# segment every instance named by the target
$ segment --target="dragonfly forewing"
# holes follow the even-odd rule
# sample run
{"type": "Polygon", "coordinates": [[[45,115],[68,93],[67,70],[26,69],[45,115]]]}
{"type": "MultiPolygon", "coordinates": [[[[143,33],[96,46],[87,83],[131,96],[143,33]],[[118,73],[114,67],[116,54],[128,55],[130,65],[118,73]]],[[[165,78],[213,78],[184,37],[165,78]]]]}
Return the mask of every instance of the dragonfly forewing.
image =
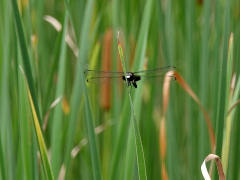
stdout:
{"type": "Polygon", "coordinates": [[[104,71],[90,70],[86,70],[85,69],[84,74],[89,75],[101,77],[112,76],[122,76],[125,74],[122,72],[108,71],[104,71]]]}
{"type": "Polygon", "coordinates": [[[125,82],[122,77],[123,76],[110,76],[106,77],[92,77],[88,79],[87,78],[87,82],[95,84],[108,85],[116,84],[120,84],[125,82]]]}
{"type": "Polygon", "coordinates": [[[162,76],[144,75],[142,75],[140,81],[137,81],[137,83],[152,83],[150,84],[155,83],[165,83],[169,82],[177,80],[176,79],[176,77],[167,75],[165,77],[164,75],[162,76]]]}
{"type": "Polygon", "coordinates": [[[134,74],[138,75],[143,74],[149,74],[160,75],[164,75],[169,71],[173,70],[176,68],[173,66],[168,66],[166,67],[165,67],[153,69],[146,70],[134,72],[134,74]]]}

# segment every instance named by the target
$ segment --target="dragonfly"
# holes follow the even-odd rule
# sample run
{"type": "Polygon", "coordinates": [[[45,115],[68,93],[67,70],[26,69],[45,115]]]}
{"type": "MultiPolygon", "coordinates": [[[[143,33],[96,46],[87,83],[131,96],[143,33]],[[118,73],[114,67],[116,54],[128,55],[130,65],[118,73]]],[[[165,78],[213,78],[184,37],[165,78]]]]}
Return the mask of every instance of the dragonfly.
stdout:
{"type": "Polygon", "coordinates": [[[169,71],[173,70],[176,68],[173,66],[166,66],[168,67],[164,67],[153,69],[145,70],[133,72],[127,72],[125,77],[124,72],[108,71],[89,70],[85,70],[84,73],[85,74],[91,77],[87,79],[88,83],[105,85],[109,85],[122,83],[126,82],[126,85],[129,86],[133,85],[136,89],[137,87],[137,82],[156,83],[162,83],[166,82],[175,81],[177,77],[173,76],[170,76],[169,74],[169,78],[165,79],[165,74],[169,71]]]}

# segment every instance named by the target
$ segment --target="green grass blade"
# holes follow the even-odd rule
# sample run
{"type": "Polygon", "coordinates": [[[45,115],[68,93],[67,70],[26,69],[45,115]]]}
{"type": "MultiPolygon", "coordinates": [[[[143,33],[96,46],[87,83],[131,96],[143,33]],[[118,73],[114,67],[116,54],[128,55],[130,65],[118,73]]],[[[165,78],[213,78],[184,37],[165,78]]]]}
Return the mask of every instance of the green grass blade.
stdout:
{"type": "MultiPolygon", "coordinates": [[[[130,121],[130,117],[129,114],[131,113],[130,108],[129,102],[128,101],[124,101],[124,103],[123,108],[124,106],[122,117],[121,115],[121,120],[120,120],[117,134],[116,141],[114,146],[112,158],[110,166],[109,179],[113,179],[112,180],[117,176],[118,172],[118,166],[120,162],[120,160],[123,155],[122,153],[124,148],[124,145],[126,142],[127,133],[126,133],[128,129],[130,121]]],[[[125,164],[128,165],[128,163],[125,164]]]]}
{"type": "Polygon", "coordinates": [[[139,128],[137,122],[136,116],[134,110],[133,104],[130,93],[129,91],[129,95],[131,106],[133,117],[134,130],[135,138],[135,142],[137,154],[138,169],[138,173],[139,179],[144,180],[144,179],[146,180],[147,179],[146,168],[145,162],[143,149],[140,133],[139,128]]]}
{"type": "MultiPolygon", "coordinates": [[[[240,123],[237,117],[237,110],[239,109],[239,105],[235,107],[234,108],[228,115],[232,118],[231,127],[231,136],[229,154],[228,165],[228,169],[225,169],[226,179],[236,179],[239,177],[239,173],[238,169],[240,163],[239,162],[239,141],[238,141],[240,134],[238,127],[239,128],[240,123]],[[238,173],[236,173],[237,171],[238,173]]],[[[239,99],[240,95],[240,76],[238,76],[238,81],[236,86],[234,90],[234,93],[231,106],[232,105],[239,99]]]]}
{"type": "Polygon", "coordinates": [[[74,82],[72,98],[71,105],[70,120],[69,129],[67,137],[67,143],[66,152],[67,154],[65,159],[66,169],[66,174],[68,178],[69,173],[69,169],[71,154],[70,155],[71,150],[73,147],[73,142],[75,131],[76,124],[78,115],[78,111],[81,97],[83,92],[84,92],[85,98],[87,121],[87,123],[86,121],[88,131],[89,139],[90,150],[92,163],[93,173],[94,179],[101,179],[101,173],[100,169],[98,153],[95,136],[93,125],[93,121],[90,107],[85,85],[84,69],[84,65],[86,61],[88,49],[87,50],[88,44],[88,35],[89,31],[94,0],[91,0],[87,2],[84,16],[84,20],[81,33],[80,49],[79,53],[80,52],[78,60],[75,82],[74,82]]]}
{"type": "MultiPolygon", "coordinates": [[[[112,69],[113,71],[117,71],[118,60],[119,60],[117,55],[117,32],[119,31],[118,26],[118,9],[119,1],[117,0],[113,0],[112,3],[112,11],[113,15],[112,20],[113,31],[112,42],[112,56],[113,60],[112,65],[113,68],[112,69]]],[[[117,86],[113,86],[113,99],[112,101],[114,105],[113,108],[113,118],[115,122],[113,126],[115,132],[117,132],[117,123],[120,118],[119,119],[120,113],[120,100],[118,95],[119,93],[118,88],[117,86]]],[[[114,135],[113,139],[116,140],[116,133],[114,133],[114,135]]]]}
{"type": "Polygon", "coordinates": [[[236,113],[236,108],[237,110],[236,105],[233,109],[233,106],[238,100],[240,92],[240,76],[238,76],[238,79],[234,89],[234,91],[232,99],[230,103],[230,107],[229,108],[231,109],[228,109],[228,115],[230,115],[234,117],[236,113]]]}
{"type": "MultiPolygon", "coordinates": [[[[208,44],[209,44],[210,32],[210,27],[209,29],[210,21],[210,15],[211,17],[210,10],[211,10],[210,1],[205,1],[203,5],[203,22],[201,33],[201,39],[200,70],[200,86],[199,84],[200,90],[200,100],[203,106],[206,107],[208,98],[209,91],[208,87],[209,87],[208,83],[206,83],[207,78],[208,80],[209,75],[208,71],[204,71],[209,68],[209,58],[210,56],[208,44]]],[[[210,144],[211,143],[207,143],[206,140],[210,136],[206,133],[207,129],[206,123],[205,123],[203,114],[199,112],[199,132],[198,157],[198,163],[202,161],[210,151],[210,146],[206,146],[210,144]]],[[[198,170],[196,173],[200,179],[201,175],[198,170]]]]}
{"type": "MultiPolygon", "coordinates": [[[[50,99],[49,97],[51,92],[53,81],[53,77],[55,70],[56,72],[57,65],[59,61],[59,57],[62,39],[63,36],[62,35],[63,31],[59,32],[61,33],[58,33],[55,44],[54,48],[53,53],[54,58],[52,67],[51,66],[50,71],[48,75],[47,85],[45,94],[44,98],[44,102],[45,108],[43,112],[46,112],[48,107],[49,107],[49,104],[51,104],[50,99]]],[[[65,20],[62,18],[63,19],[62,22],[65,20]]]]}
{"type": "MultiPolygon", "coordinates": [[[[226,122],[224,129],[225,129],[225,133],[223,142],[222,161],[223,165],[223,169],[225,169],[225,174],[227,174],[228,165],[230,145],[230,141],[232,125],[232,119],[231,117],[227,115],[226,122]]],[[[230,104],[230,89],[232,77],[233,58],[233,34],[231,34],[229,41],[228,59],[227,62],[227,74],[226,93],[226,107],[227,113],[230,106],[229,106],[230,104]]]]}
{"type": "MultiPolygon", "coordinates": [[[[5,166],[6,164],[4,158],[2,158],[0,159],[0,163],[1,167],[0,165],[1,171],[1,179],[6,179],[6,171],[5,166]]],[[[1,138],[0,139],[0,156],[3,157],[4,157],[3,154],[3,146],[1,138]]]]}
{"type": "Polygon", "coordinates": [[[219,155],[221,154],[222,150],[223,131],[224,123],[227,114],[225,113],[228,111],[225,111],[226,105],[226,78],[227,58],[228,48],[229,28],[229,22],[230,4],[229,0],[226,1],[225,9],[224,24],[223,45],[222,49],[221,60],[220,85],[220,90],[219,94],[218,99],[219,104],[217,109],[218,109],[217,123],[216,136],[217,140],[216,149],[216,154],[219,155]]]}
{"type": "Polygon", "coordinates": [[[29,85],[29,89],[31,93],[33,100],[34,105],[36,109],[36,111],[38,118],[40,121],[41,122],[42,120],[38,105],[36,92],[35,89],[32,72],[32,70],[30,66],[30,60],[29,56],[26,42],[21,17],[19,12],[18,5],[16,0],[12,0],[12,5],[14,16],[15,24],[21,49],[23,61],[25,71],[27,80],[28,80],[29,85]]]}
{"type": "Polygon", "coordinates": [[[65,5],[70,21],[70,22],[74,30],[73,31],[74,35],[73,33],[74,39],[74,43],[77,44],[76,36],[75,31],[76,30],[74,25],[73,20],[72,14],[70,9],[69,0],[64,0],[65,5]]]}
{"type": "MultiPolygon", "coordinates": [[[[148,35],[150,23],[152,12],[151,14],[153,4],[153,0],[147,0],[145,6],[143,15],[143,19],[142,19],[139,33],[137,41],[136,49],[134,59],[134,64],[133,71],[136,71],[140,69],[143,69],[144,62],[146,54],[146,49],[147,45],[148,35]]],[[[136,95],[135,96],[136,98],[136,95]]]]}
{"type": "MultiPolygon", "coordinates": [[[[152,7],[153,6],[153,2],[154,1],[150,0],[146,2],[146,6],[145,7],[142,21],[138,38],[135,55],[134,62],[134,68],[132,69],[136,70],[143,69],[145,56],[147,44],[148,35],[150,23],[152,7]]],[[[135,109],[135,111],[136,117],[140,117],[141,112],[142,98],[138,98],[142,96],[143,85],[139,84],[137,89],[134,95],[133,105],[135,109]]],[[[132,172],[127,172],[132,170],[134,159],[134,148],[132,143],[131,147],[127,148],[126,157],[130,157],[127,160],[126,158],[127,166],[125,167],[129,166],[129,168],[125,168],[126,170],[126,174],[128,175],[127,179],[131,179],[132,175],[131,177],[132,172]]],[[[129,136],[128,140],[132,141],[133,140],[130,140],[134,138],[133,131],[130,130],[129,136]]],[[[134,130],[135,134],[135,138],[136,136],[136,130],[135,130],[134,130]]],[[[134,129],[136,128],[136,126],[134,123],[134,129]]],[[[139,152],[138,148],[137,151],[139,152]]],[[[138,143],[140,142],[135,142],[138,143]]]]}
{"type": "MultiPolygon", "coordinates": [[[[90,102],[86,87],[85,80],[84,76],[82,76],[82,80],[84,91],[83,89],[84,95],[85,104],[86,118],[86,122],[88,134],[89,140],[90,151],[92,164],[93,172],[93,176],[95,180],[100,180],[102,179],[100,165],[99,160],[99,156],[96,141],[96,137],[94,129],[93,119],[92,110],[91,112],[90,102]]],[[[83,74],[83,71],[82,72],[83,74]]]]}
{"type": "MultiPolygon", "coordinates": [[[[178,175],[180,173],[180,169],[177,167],[180,167],[178,152],[179,152],[179,148],[177,144],[177,136],[178,138],[176,131],[177,127],[175,121],[175,114],[173,110],[175,108],[168,108],[166,119],[167,119],[166,124],[167,144],[167,149],[168,153],[166,155],[166,167],[169,179],[173,179],[177,180],[180,179],[178,175]]],[[[169,65],[173,63],[175,58],[174,56],[176,53],[176,49],[174,45],[175,39],[176,38],[177,38],[177,31],[174,30],[178,27],[175,25],[174,18],[174,9],[175,1],[169,0],[166,4],[165,11],[166,9],[165,16],[165,28],[164,30],[166,38],[166,46],[166,53],[165,51],[166,57],[166,61],[169,65]]],[[[174,101],[172,101],[176,98],[174,96],[170,96],[169,101],[169,107],[173,107],[174,105],[174,101]]],[[[172,94],[174,86],[170,90],[170,94],[172,94]]],[[[178,42],[178,38],[175,42],[177,43],[178,42]]]]}
{"type": "MultiPolygon", "coordinates": [[[[186,9],[187,7],[186,14],[186,31],[187,37],[186,56],[185,54],[187,63],[186,64],[188,69],[189,69],[186,73],[187,82],[191,85],[195,82],[194,78],[191,74],[195,73],[194,72],[192,68],[194,64],[193,59],[197,56],[194,56],[195,52],[195,46],[196,46],[193,40],[194,36],[195,24],[194,20],[196,20],[195,16],[196,12],[194,9],[195,2],[191,0],[186,0],[186,9]]],[[[196,123],[192,120],[194,115],[193,111],[187,111],[187,115],[186,116],[188,120],[190,134],[188,139],[188,146],[187,148],[189,153],[188,154],[188,159],[189,175],[190,177],[194,177],[198,171],[199,169],[197,161],[197,158],[191,158],[193,157],[197,157],[197,138],[198,138],[196,133],[196,123]]],[[[193,103],[190,97],[186,97],[186,109],[190,109],[193,105],[193,103]]]]}
{"type": "MultiPolygon", "coordinates": [[[[27,88],[29,100],[32,112],[34,123],[34,127],[37,138],[38,143],[40,152],[41,161],[43,166],[45,178],[48,180],[53,180],[54,178],[51,168],[47,153],[47,151],[43,136],[40,124],[39,123],[38,116],[37,118],[36,110],[34,106],[31,94],[29,88],[28,84],[27,84],[27,88]]],[[[27,83],[27,79],[26,78],[26,83],[27,83]]]]}
{"type": "MultiPolygon", "coordinates": [[[[145,162],[144,155],[141,138],[139,130],[135,113],[132,100],[131,98],[130,89],[132,87],[128,87],[128,92],[130,100],[131,107],[133,118],[134,129],[135,139],[136,150],[138,166],[138,175],[139,179],[147,179],[146,171],[146,167],[145,162]]],[[[126,70],[124,58],[121,45],[118,38],[118,45],[119,53],[123,68],[125,75],[126,82],[127,84],[126,70]]],[[[129,155],[130,153],[126,154],[129,155]]],[[[130,172],[129,175],[131,175],[130,172]]]]}
{"type": "MultiPolygon", "coordinates": [[[[33,178],[33,170],[31,162],[33,162],[31,158],[31,152],[30,145],[31,147],[30,132],[29,121],[28,117],[29,109],[29,105],[27,101],[28,98],[26,89],[25,85],[25,81],[20,70],[20,68],[18,68],[18,85],[19,109],[19,121],[20,131],[21,151],[22,160],[23,176],[28,180],[34,179],[33,178]]],[[[20,59],[21,61],[21,58],[17,58],[19,59],[19,63],[16,64],[21,64],[20,59]]]]}
{"type": "MultiPolygon", "coordinates": [[[[129,126],[130,113],[130,105],[128,101],[125,101],[123,107],[123,113],[121,119],[122,119],[119,124],[119,129],[116,140],[113,152],[113,155],[111,163],[110,170],[109,179],[113,179],[116,177],[119,161],[122,155],[122,152],[124,147],[124,143],[126,143],[126,132],[129,126]]],[[[152,0],[148,0],[146,4],[143,17],[142,22],[139,33],[138,40],[136,48],[134,62],[134,66],[133,70],[142,69],[144,61],[147,43],[147,39],[149,26],[150,22],[152,4],[152,0]]],[[[134,105],[136,112],[136,116],[139,117],[140,108],[141,102],[141,98],[136,98],[137,96],[141,95],[142,90],[141,85],[138,85],[138,87],[137,91],[134,96],[134,100],[139,99],[135,101],[134,101],[134,105]]],[[[131,167],[130,168],[126,168],[130,170],[132,166],[134,161],[135,160],[129,159],[127,159],[126,166],[127,166],[131,167]]],[[[135,153],[135,150],[131,151],[132,149],[128,152],[131,153],[135,153]]],[[[133,158],[136,156],[132,155],[126,156],[129,157],[133,158]]],[[[132,133],[132,135],[128,135],[132,137],[128,137],[130,138],[134,138],[132,133]]]]}
{"type": "MultiPolygon", "coordinates": [[[[62,127],[63,116],[62,107],[62,103],[58,103],[55,108],[54,110],[53,119],[52,129],[51,152],[52,156],[51,157],[51,161],[53,172],[55,179],[57,179],[60,170],[61,164],[61,156],[62,138],[60,135],[63,130],[62,127]]],[[[57,98],[60,96],[64,96],[65,83],[66,61],[66,41],[65,41],[67,25],[67,20],[68,18],[67,13],[65,13],[62,36],[61,40],[61,48],[60,52],[61,52],[60,56],[58,72],[58,83],[56,89],[55,98],[57,98]]]]}
{"type": "Polygon", "coordinates": [[[14,147],[13,141],[14,139],[12,126],[13,120],[12,122],[11,108],[9,80],[10,64],[9,65],[10,53],[10,39],[11,35],[9,30],[11,26],[10,25],[9,17],[10,7],[10,2],[8,1],[4,3],[2,7],[1,5],[1,10],[4,14],[4,18],[1,24],[2,25],[1,30],[1,37],[2,35],[1,42],[2,51],[1,54],[1,70],[0,75],[1,73],[0,96],[0,123],[1,153],[1,164],[3,164],[3,167],[1,167],[1,173],[3,177],[10,180],[15,179],[16,174],[15,169],[15,156],[13,147],[14,147]]]}
{"type": "MultiPolygon", "coordinates": [[[[217,109],[218,109],[216,129],[216,140],[217,138],[216,147],[216,155],[221,155],[222,153],[223,133],[225,120],[227,116],[227,111],[226,106],[227,108],[226,95],[227,90],[226,87],[226,77],[227,59],[228,47],[229,29],[230,5],[230,1],[226,0],[225,5],[224,14],[225,12],[224,19],[224,25],[223,38],[222,45],[223,43],[222,50],[221,58],[220,71],[221,69],[220,76],[219,90],[220,89],[218,96],[218,105],[217,109]]],[[[216,170],[214,176],[218,178],[217,170],[215,169],[216,170]]]]}
{"type": "MultiPolygon", "coordinates": [[[[221,4],[218,0],[218,2],[216,2],[215,13],[216,20],[214,25],[216,33],[216,40],[215,40],[213,56],[214,62],[216,69],[220,69],[220,63],[221,65],[220,56],[220,50],[222,47],[220,42],[222,41],[221,37],[222,33],[222,29],[221,27],[222,21],[221,21],[222,19],[220,15],[222,10],[221,8],[221,4]]],[[[214,73],[214,75],[213,79],[217,80],[214,83],[214,100],[215,104],[214,105],[214,109],[216,109],[218,108],[218,98],[220,90],[219,89],[219,84],[220,82],[219,77],[219,73],[214,73]]],[[[216,110],[214,112],[214,116],[213,120],[215,125],[216,121],[218,115],[218,111],[216,110]]]]}

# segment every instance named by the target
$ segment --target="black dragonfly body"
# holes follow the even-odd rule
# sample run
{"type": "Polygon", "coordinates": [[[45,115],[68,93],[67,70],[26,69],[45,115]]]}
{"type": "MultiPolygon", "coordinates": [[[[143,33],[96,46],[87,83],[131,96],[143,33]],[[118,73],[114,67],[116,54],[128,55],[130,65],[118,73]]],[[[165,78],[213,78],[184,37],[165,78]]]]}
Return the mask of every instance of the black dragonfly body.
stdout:
{"type": "Polygon", "coordinates": [[[168,82],[176,80],[177,79],[173,76],[168,76],[170,77],[166,79],[168,80],[164,80],[165,75],[167,72],[175,69],[176,68],[172,66],[169,66],[165,67],[134,72],[127,72],[126,75],[126,79],[124,73],[124,72],[105,71],[89,70],[84,71],[84,73],[90,76],[92,76],[91,77],[87,79],[87,82],[95,84],[109,85],[117,83],[121,83],[126,82],[127,87],[128,86],[133,85],[136,89],[137,87],[137,83],[135,82],[157,83],[168,82]],[[126,80],[127,77],[127,82],[126,80]]]}

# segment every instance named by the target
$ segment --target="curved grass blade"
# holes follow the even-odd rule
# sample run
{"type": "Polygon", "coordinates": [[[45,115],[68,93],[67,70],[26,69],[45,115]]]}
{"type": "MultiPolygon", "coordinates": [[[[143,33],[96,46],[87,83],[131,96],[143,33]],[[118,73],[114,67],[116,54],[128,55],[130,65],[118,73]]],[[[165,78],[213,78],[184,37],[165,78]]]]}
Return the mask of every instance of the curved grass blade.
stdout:
{"type": "MultiPolygon", "coordinates": [[[[166,161],[167,143],[166,126],[166,120],[167,110],[169,102],[170,87],[170,83],[165,83],[163,86],[163,110],[162,117],[160,122],[159,143],[160,148],[161,166],[161,173],[162,179],[168,179],[168,175],[166,167],[166,161]]],[[[173,71],[170,71],[165,77],[166,81],[173,75],[173,71]]]]}
{"type": "Polygon", "coordinates": [[[208,130],[210,140],[211,144],[211,148],[212,152],[215,152],[216,142],[214,130],[209,116],[207,113],[207,112],[196,95],[193,91],[188,85],[185,81],[180,75],[179,73],[175,72],[174,71],[174,75],[177,79],[177,81],[186,92],[193,98],[200,108],[204,116],[205,120],[208,130]]]}
{"type": "Polygon", "coordinates": [[[222,163],[221,162],[220,157],[214,154],[209,154],[205,159],[202,165],[201,164],[201,168],[202,174],[205,180],[211,180],[211,179],[207,170],[206,163],[211,160],[215,159],[218,171],[219,177],[220,180],[225,180],[225,175],[223,169],[222,163]]]}

